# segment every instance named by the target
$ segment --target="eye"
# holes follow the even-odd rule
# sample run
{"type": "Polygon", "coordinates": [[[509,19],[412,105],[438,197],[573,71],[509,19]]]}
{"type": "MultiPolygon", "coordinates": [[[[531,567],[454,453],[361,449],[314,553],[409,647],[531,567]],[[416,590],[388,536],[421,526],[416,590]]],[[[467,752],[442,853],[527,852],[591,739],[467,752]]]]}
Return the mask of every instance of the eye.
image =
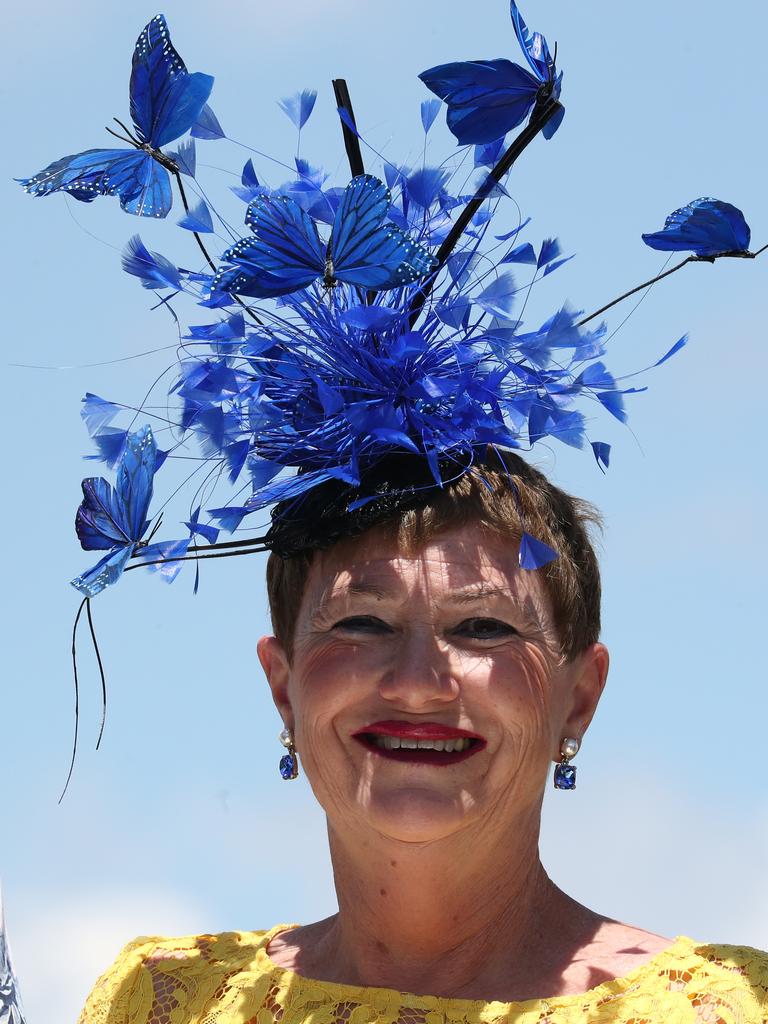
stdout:
{"type": "Polygon", "coordinates": [[[350,616],[335,623],[331,629],[348,632],[375,634],[384,634],[393,632],[392,628],[384,621],[374,616],[350,616]]]}
{"type": "Polygon", "coordinates": [[[492,618],[474,617],[462,621],[451,631],[453,635],[469,639],[484,640],[501,640],[518,634],[517,630],[506,622],[492,618]]]}

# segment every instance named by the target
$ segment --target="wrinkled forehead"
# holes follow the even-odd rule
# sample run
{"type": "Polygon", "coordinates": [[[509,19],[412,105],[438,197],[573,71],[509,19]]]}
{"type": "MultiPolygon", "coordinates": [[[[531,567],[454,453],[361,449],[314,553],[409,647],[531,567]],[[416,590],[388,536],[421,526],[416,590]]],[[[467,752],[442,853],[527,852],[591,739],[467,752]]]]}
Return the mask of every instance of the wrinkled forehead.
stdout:
{"type": "Polygon", "coordinates": [[[327,604],[358,597],[368,597],[382,601],[419,604],[467,603],[484,598],[508,601],[523,607],[545,626],[551,619],[548,597],[537,573],[519,569],[517,543],[474,525],[441,533],[416,550],[403,550],[394,539],[373,532],[351,543],[341,544],[316,556],[311,567],[301,611],[310,614],[327,604]]]}

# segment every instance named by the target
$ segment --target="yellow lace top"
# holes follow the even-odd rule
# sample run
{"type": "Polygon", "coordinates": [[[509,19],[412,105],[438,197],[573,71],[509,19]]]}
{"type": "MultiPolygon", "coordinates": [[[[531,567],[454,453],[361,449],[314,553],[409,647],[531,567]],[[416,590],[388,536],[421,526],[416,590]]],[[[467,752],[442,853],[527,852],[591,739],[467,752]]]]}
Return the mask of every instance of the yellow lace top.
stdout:
{"type": "Polygon", "coordinates": [[[583,993],[509,1003],[420,996],[382,988],[352,986],[307,979],[270,961],[266,951],[273,936],[296,925],[280,925],[266,932],[235,932],[174,938],[139,938],[127,946],[110,969],[97,981],[80,1018],[80,1024],[374,1024],[495,1024],[502,1021],[517,1024],[718,1024],[765,1024],[768,1019],[768,955],[750,947],[700,944],[684,936],[635,971],[583,993]]]}

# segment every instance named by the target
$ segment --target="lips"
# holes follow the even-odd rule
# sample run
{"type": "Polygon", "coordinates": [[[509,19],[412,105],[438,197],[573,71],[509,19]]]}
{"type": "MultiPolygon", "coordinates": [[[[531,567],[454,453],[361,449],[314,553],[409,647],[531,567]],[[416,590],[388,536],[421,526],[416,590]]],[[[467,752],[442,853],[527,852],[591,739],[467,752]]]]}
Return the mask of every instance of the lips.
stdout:
{"type": "Polygon", "coordinates": [[[477,753],[487,745],[485,739],[476,733],[435,722],[422,722],[418,723],[396,720],[386,720],[367,725],[354,733],[353,737],[368,750],[386,759],[412,764],[427,764],[435,766],[445,766],[465,760],[477,753]]]}

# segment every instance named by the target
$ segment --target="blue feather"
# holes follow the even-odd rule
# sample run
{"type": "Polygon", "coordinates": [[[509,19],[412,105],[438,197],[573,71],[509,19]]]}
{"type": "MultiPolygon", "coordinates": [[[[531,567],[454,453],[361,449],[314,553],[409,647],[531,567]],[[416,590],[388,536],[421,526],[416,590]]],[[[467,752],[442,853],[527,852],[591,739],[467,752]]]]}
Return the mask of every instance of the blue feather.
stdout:
{"type": "Polygon", "coordinates": [[[85,423],[89,433],[93,437],[99,430],[108,425],[120,411],[120,407],[88,391],[83,399],[80,414],[85,423]]]}
{"type": "Polygon", "coordinates": [[[178,222],[179,226],[188,230],[199,233],[212,233],[214,230],[212,218],[210,211],[206,203],[201,199],[196,207],[188,211],[178,222]]]}
{"type": "Polygon", "coordinates": [[[216,528],[206,524],[199,523],[199,518],[201,510],[199,505],[192,513],[189,521],[185,523],[190,531],[190,537],[202,536],[208,543],[213,544],[217,542],[220,531],[216,528]]]}
{"type": "Polygon", "coordinates": [[[164,582],[169,583],[173,582],[183,567],[185,562],[179,560],[186,555],[190,547],[191,539],[190,537],[177,540],[154,543],[138,548],[134,553],[136,564],[149,563],[145,567],[151,572],[157,573],[164,582]]]}
{"type": "Polygon", "coordinates": [[[202,108],[194,123],[190,129],[190,135],[194,138],[200,138],[206,140],[216,140],[227,137],[226,136],[216,116],[210,106],[206,103],[202,108]]]}
{"type": "Polygon", "coordinates": [[[494,167],[500,158],[505,148],[505,137],[500,138],[487,144],[475,145],[474,158],[473,162],[475,167],[484,166],[490,168],[494,167]]]}
{"type": "Polygon", "coordinates": [[[688,334],[686,333],[655,363],[653,364],[653,368],[661,365],[673,356],[687,344],[688,340],[688,334]]]}
{"type": "Polygon", "coordinates": [[[196,149],[194,139],[190,138],[181,141],[174,151],[167,153],[177,164],[181,172],[189,177],[194,178],[196,173],[196,149]]]}
{"type": "Polygon", "coordinates": [[[531,218],[529,216],[511,231],[500,235],[495,235],[495,239],[502,241],[508,241],[513,238],[530,223],[531,218]]]}
{"type": "Polygon", "coordinates": [[[278,101],[278,104],[299,131],[302,128],[312,113],[317,96],[317,90],[303,90],[290,97],[278,101]]]}
{"type": "Polygon", "coordinates": [[[562,251],[557,238],[549,238],[544,240],[541,246],[537,261],[537,268],[539,269],[559,256],[562,251]]]}
{"type": "Polygon", "coordinates": [[[604,442],[592,442],[591,445],[596,461],[600,469],[604,472],[609,467],[610,459],[611,446],[604,442]]]}
{"type": "Polygon", "coordinates": [[[105,427],[92,437],[97,450],[98,454],[84,457],[87,459],[103,461],[110,468],[114,469],[123,453],[128,432],[126,430],[112,427],[105,427]]]}
{"type": "Polygon", "coordinates": [[[483,290],[481,294],[473,299],[474,303],[493,316],[505,319],[510,317],[515,299],[516,289],[514,279],[511,273],[506,272],[501,274],[487,287],[483,290]]]}
{"type": "Polygon", "coordinates": [[[425,134],[427,134],[432,126],[441,106],[441,101],[437,99],[422,100],[421,107],[421,119],[425,134]]]}
{"type": "Polygon", "coordinates": [[[522,243],[512,249],[501,259],[500,263],[516,263],[537,264],[537,259],[533,247],[530,243],[522,243]]]}
{"type": "Polygon", "coordinates": [[[134,235],[127,243],[121,257],[123,270],[128,273],[139,278],[143,287],[150,289],[169,288],[177,290],[181,288],[181,281],[178,268],[162,255],[147,250],[139,235],[134,235]]]}
{"type": "Polygon", "coordinates": [[[250,157],[244,165],[241,177],[241,182],[244,187],[249,188],[259,187],[260,185],[258,178],[256,174],[252,159],[250,157]]]}
{"type": "Polygon", "coordinates": [[[443,168],[423,168],[407,176],[405,186],[409,199],[416,203],[422,208],[427,209],[435,203],[451,175],[443,168]]]}
{"type": "Polygon", "coordinates": [[[558,557],[557,552],[548,545],[523,531],[520,543],[519,554],[519,566],[526,570],[534,570],[540,568],[554,560],[558,557]]]}

